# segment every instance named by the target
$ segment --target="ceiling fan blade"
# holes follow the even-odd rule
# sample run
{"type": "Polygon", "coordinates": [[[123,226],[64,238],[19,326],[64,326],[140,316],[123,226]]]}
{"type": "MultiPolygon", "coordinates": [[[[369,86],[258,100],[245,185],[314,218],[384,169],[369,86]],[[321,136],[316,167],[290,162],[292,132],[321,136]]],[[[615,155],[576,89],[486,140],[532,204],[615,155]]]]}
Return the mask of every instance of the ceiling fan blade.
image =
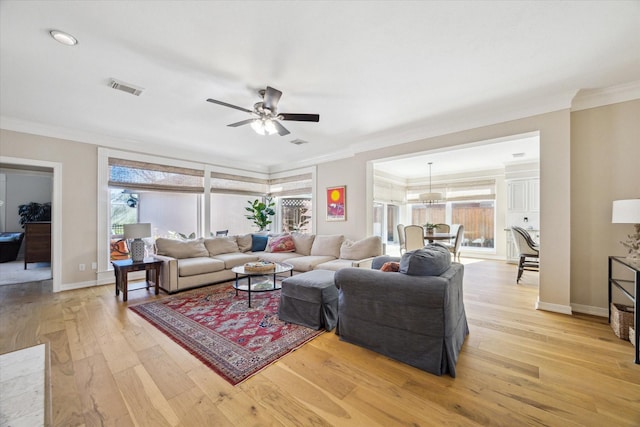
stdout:
{"type": "Polygon", "coordinates": [[[252,111],[245,108],[233,105],[222,101],[216,100],[210,98],[206,101],[217,104],[231,108],[250,113],[252,113],[252,111]]]}
{"type": "Polygon", "coordinates": [[[236,127],[244,125],[249,124],[255,120],[257,119],[251,118],[253,119],[249,119],[234,123],[227,125],[229,127],[236,127]]]}
{"type": "Polygon", "coordinates": [[[275,112],[277,108],[278,103],[282,95],[282,92],[278,90],[271,87],[267,86],[263,99],[263,107],[268,109],[273,112],[275,112]]]}
{"type": "Polygon", "coordinates": [[[315,122],[319,122],[319,114],[306,114],[286,113],[281,113],[277,115],[283,120],[300,121],[315,122]]]}
{"type": "Polygon", "coordinates": [[[273,122],[277,130],[279,135],[282,136],[289,134],[291,133],[281,124],[276,120],[273,121],[273,122]]]}

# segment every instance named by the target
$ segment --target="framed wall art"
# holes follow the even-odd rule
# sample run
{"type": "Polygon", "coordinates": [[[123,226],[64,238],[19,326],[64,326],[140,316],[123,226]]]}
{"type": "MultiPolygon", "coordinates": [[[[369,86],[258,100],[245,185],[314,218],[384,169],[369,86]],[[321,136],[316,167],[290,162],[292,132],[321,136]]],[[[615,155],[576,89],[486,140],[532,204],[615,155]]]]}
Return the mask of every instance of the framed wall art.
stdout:
{"type": "Polygon", "coordinates": [[[336,187],[327,187],[327,221],[346,221],[346,186],[340,186],[336,187]]]}

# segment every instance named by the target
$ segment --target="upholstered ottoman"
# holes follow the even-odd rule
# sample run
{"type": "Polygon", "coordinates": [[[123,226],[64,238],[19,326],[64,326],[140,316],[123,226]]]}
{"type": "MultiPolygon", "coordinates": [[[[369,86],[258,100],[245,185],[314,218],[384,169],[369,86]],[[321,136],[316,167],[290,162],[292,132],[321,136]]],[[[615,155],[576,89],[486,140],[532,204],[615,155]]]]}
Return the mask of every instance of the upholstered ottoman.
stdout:
{"type": "Polygon", "coordinates": [[[281,297],[278,314],[280,319],[284,321],[301,325],[318,330],[324,327],[328,331],[334,329],[337,323],[338,315],[338,291],[334,283],[334,271],[324,270],[313,270],[287,278],[282,281],[281,297]]]}

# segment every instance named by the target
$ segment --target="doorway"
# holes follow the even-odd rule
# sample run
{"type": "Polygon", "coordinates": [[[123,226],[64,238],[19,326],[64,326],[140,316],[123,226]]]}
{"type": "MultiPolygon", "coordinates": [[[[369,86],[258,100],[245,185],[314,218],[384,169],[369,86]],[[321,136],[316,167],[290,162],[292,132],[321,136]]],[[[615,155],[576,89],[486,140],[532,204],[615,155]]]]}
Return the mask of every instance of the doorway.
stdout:
{"type": "MultiPolygon", "coordinates": [[[[0,156],[0,168],[22,171],[30,171],[37,174],[50,174],[51,178],[51,191],[50,200],[52,205],[51,214],[51,257],[50,270],[47,275],[52,279],[52,287],[54,292],[61,291],[61,230],[62,212],[61,208],[62,202],[62,177],[61,175],[62,167],[61,163],[29,159],[0,156]]],[[[11,191],[5,187],[5,196],[8,197],[11,191]]],[[[10,203],[4,205],[11,207],[10,203]]],[[[22,262],[22,270],[24,270],[24,265],[22,262]]],[[[6,209],[4,213],[6,216],[6,209]]]]}

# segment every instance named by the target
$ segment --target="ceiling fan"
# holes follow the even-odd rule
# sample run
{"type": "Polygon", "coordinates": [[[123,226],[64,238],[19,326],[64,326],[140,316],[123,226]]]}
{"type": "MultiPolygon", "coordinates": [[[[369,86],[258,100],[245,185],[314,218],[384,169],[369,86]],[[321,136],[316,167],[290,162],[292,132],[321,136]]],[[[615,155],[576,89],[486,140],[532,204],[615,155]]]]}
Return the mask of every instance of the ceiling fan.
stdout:
{"type": "Polygon", "coordinates": [[[258,93],[262,97],[262,101],[255,103],[252,110],[209,98],[207,101],[227,107],[232,108],[249,113],[255,116],[255,117],[235,123],[229,124],[228,127],[236,127],[248,124],[259,134],[264,135],[271,135],[277,133],[281,136],[291,133],[278,121],[282,120],[314,122],[319,122],[319,114],[277,113],[277,106],[282,94],[282,92],[267,85],[266,89],[261,89],[258,93]]]}

